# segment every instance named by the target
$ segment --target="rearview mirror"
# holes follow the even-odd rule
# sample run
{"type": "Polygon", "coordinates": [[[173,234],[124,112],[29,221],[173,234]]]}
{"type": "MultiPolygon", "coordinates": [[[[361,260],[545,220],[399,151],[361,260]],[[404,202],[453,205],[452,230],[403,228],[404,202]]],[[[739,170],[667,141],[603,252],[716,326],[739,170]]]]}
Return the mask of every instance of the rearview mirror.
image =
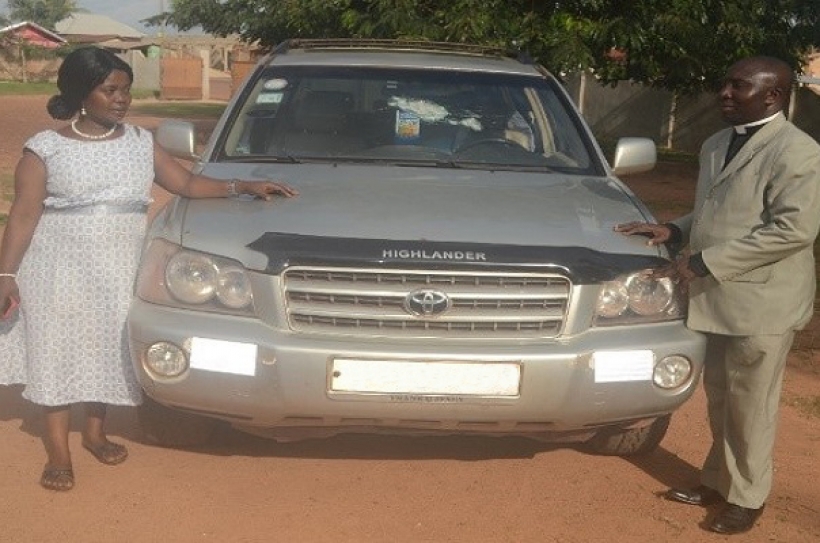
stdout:
{"type": "Polygon", "coordinates": [[[617,176],[638,173],[650,170],[656,165],[657,159],[657,151],[655,143],[650,138],[640,138],[629,137],[625,138],[620,138],[617,143],[612,165],[613,173],[617,176]]]}
{"type": "Polygon", "coordinates": [[[193,161],[197,161],[199,158],[195,151],[195,128],[192,122],[173,120],[166,120],[161,122],[156,133],[156,139],[157,143],[173,156],[184,160],[193,161]]]}

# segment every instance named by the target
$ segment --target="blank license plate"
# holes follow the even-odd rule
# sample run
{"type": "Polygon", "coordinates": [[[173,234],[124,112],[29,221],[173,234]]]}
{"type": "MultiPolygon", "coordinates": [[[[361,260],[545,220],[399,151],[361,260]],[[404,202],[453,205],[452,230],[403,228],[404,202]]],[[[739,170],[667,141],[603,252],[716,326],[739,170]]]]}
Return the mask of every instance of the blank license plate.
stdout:
{"type": "Polygon", "coordinates": [[[514,397],[519,395],[521,371],[520,363],[477,363],[440,361],[432,362],[394,361],[347,359],[335,359],[332,364],[331,373],[331,391],[340,392],[390,394],[402,393],[411,394],[447,394],[514,397]]]}

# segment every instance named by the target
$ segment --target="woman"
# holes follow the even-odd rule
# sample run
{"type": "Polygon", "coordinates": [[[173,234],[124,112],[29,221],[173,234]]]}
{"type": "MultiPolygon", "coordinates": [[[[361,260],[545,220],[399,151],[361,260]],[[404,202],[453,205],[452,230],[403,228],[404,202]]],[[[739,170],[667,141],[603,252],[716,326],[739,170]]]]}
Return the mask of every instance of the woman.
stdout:
{"type": "Polygon", "coordinates": [[[88,46],[68,54],[58,73],[59,94],[51,98],[46,108],[54,119],[73,121],[59,130],[43,130],[28,140],[15,172],[15,194],[0,252],[0,384],[25,383],[23,397],[43,407],[45,426],[43,439],[48,459],[39,482],[46,489],[64,491],[73,488],[74,478],[68,440],[71,404],[83,403],[86,411],[81,444],[102,463],[113,465],[123,462],[129,454],[123,445],[109,441],[103,429],[107,405],[138,405],[142,394],[132,367],[124,334],[126,316],[146,225],[146,210],[153,181],[172,193],[189,198],[226,197],[241,193],[269,199],[274,195],[294,197],[296,190],[276,182],[225,181],[192,174],[154,143],[150,132],[122,122],[131,103],[132,70],[126,63],[108,51],[88,46]]]}

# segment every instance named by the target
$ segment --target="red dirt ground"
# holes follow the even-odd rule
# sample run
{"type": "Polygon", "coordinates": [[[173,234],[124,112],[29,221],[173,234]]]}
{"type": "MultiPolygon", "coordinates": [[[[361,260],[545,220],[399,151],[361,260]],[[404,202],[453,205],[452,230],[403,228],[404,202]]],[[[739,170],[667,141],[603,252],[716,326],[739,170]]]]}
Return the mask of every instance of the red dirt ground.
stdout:
{"type": "MultiPolygon", "coordinates": [[[[291,444],[279,444],[231,432],[222,433],[213,445],[195,450],[168,450],[145,444],[132,409],[114,409],[108,426],[112,437],[130,447],[130,460],[117,467],[102,466],[81,449],[77,431],[71,435],[77,484],[72,492],[60,494],[41,489],[37,482],[45,457],[39,438],[40,426],[36,411],[20,397],[19,387],[0,387],[0,542],[258,542],[281,541],[308,542],[640,542],[661,541],[714,542],[728,539],[705,531],[702,522],[715,512],[672,503],[658,497],[668,486],[693,484],[708,443],[703,392],[699,391],[677,414],[660,449],[645,457],[629,459],[590,456],[568,446],[549,446],[519,439],[445,438],[412,438],[349,436],[291,444]]],[[[820,397],[820,366],[812,352],[793,353],[787,374],[776,457],[774,490],[758,527],[736,541],[794,543],[820,541],[820,419],[799,409],[802,402],[820,397]]],[[[55,125],[44,112],[44,97],[1,97],[0,106],[0,175],[10,175],[24,140],[38,130],[55,125]]],[[[691,199],[692,166],[662,164],[655,172],[632,177],[627,182],[644,199],[691,199]]],[[[132,123],[155,127],[156,118],[131,117],[132,123]]]]}

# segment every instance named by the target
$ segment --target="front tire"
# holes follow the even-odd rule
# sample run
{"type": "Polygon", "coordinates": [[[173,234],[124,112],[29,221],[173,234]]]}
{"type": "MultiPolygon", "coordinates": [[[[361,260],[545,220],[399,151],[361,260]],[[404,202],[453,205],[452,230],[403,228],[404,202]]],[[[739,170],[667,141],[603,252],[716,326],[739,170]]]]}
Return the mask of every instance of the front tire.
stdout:
{"type": "Polygon", "coordinates": [[[628,456],[646,454],[655,450],[659,445],[665,436],[671,420],[671,414],[660,417],[647,426],[629,429],[617,428],[607,428],[600,430],[585,443],[587,449],[594,454],[613,456],[628,456]]]}

